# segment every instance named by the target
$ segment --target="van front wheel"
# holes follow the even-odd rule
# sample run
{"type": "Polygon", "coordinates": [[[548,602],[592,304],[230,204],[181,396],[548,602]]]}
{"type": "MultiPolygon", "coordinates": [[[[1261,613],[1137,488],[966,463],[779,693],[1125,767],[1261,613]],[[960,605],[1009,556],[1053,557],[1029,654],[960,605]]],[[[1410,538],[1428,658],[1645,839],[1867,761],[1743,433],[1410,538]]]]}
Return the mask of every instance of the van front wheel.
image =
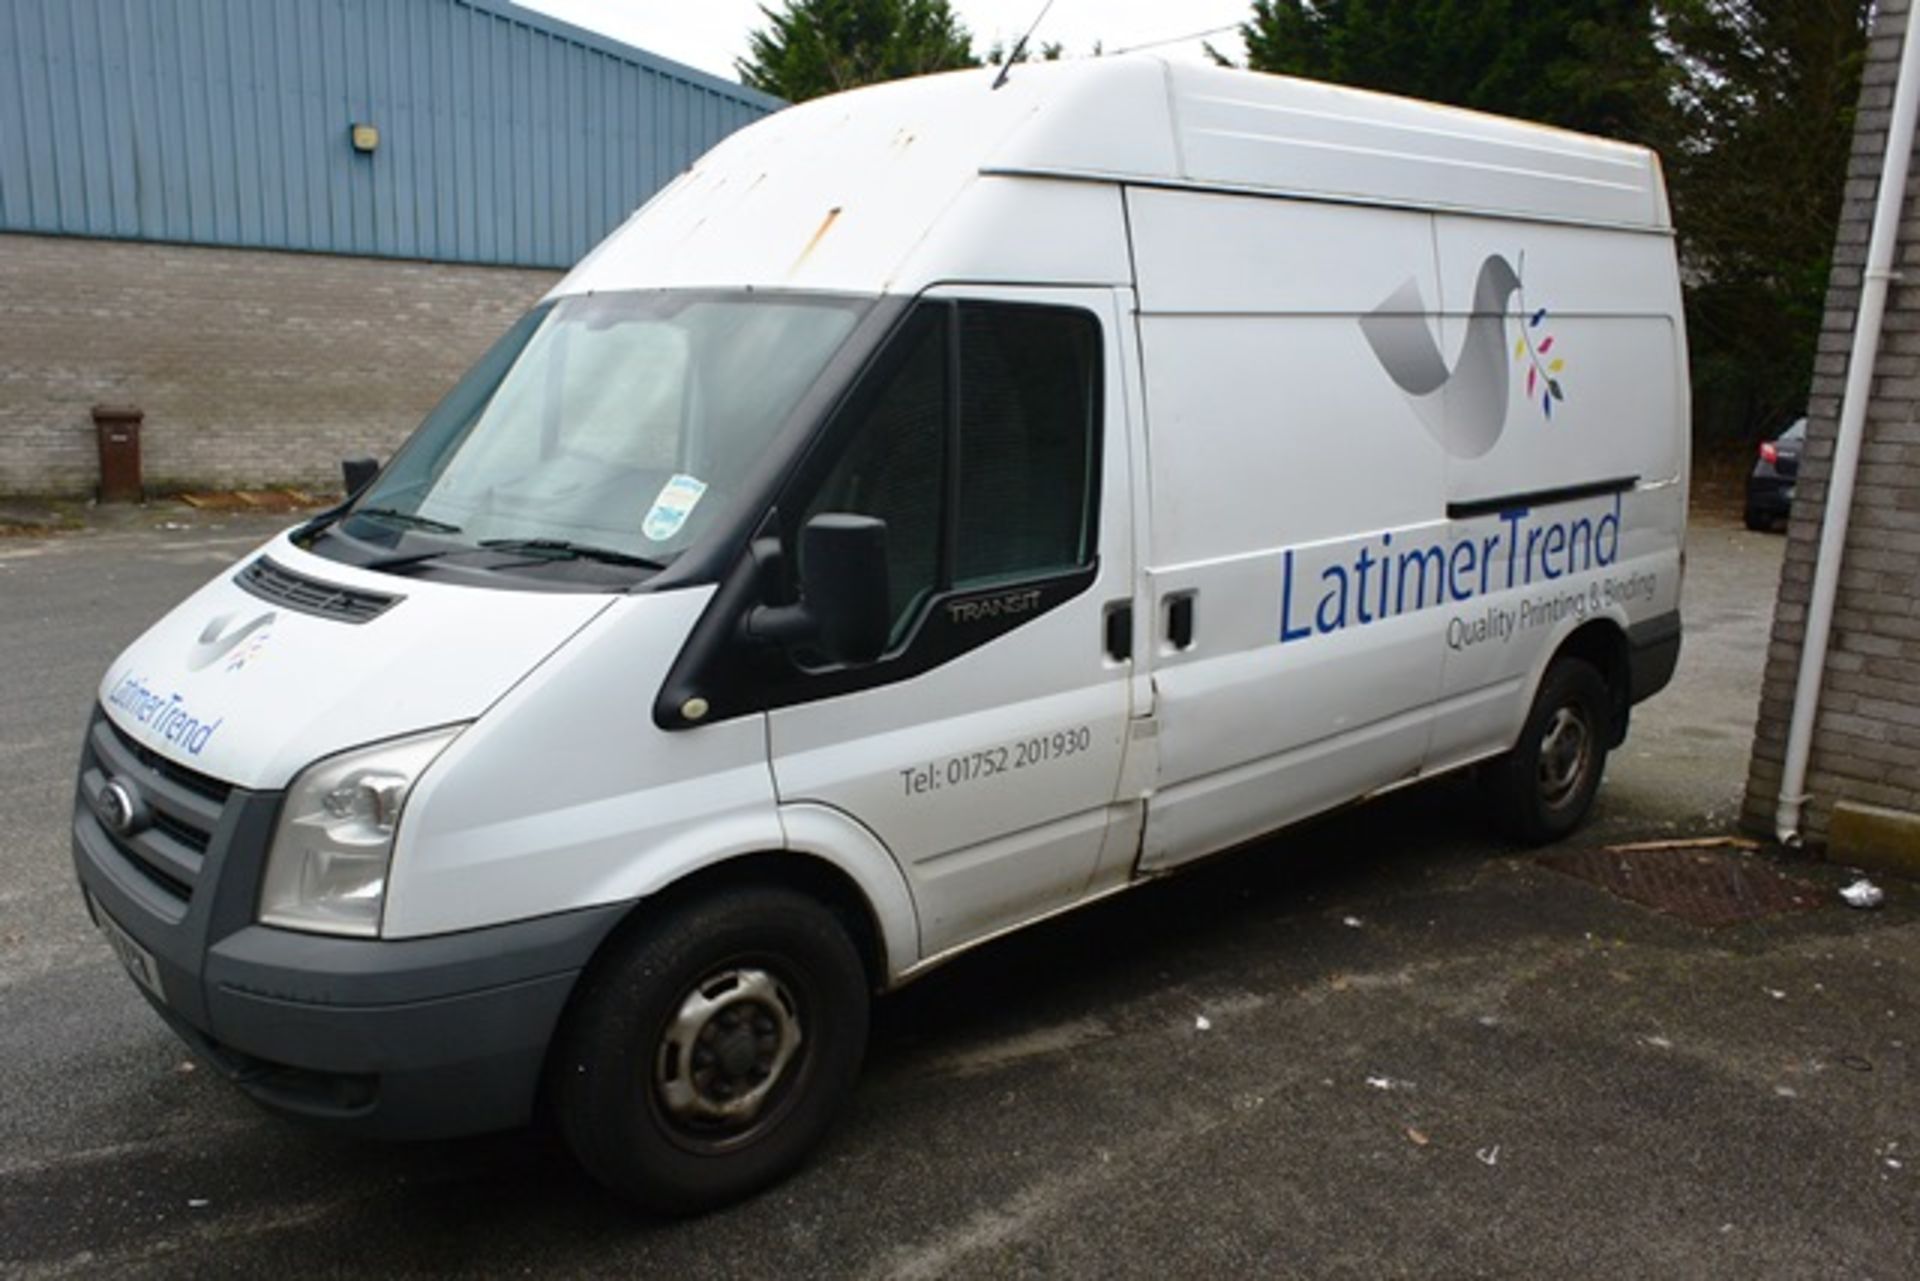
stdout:
{"type": "Polygon", "coordinates": [[[859,954],[833,912],[802,892],[770,886],[736,890],[679,905],[628,933],[590,971],[563,1029],[552,1082],[559,1124],[576,1158],[598,1180],[643,1208],[670,1214],[695,1213],[737,1200],[793,1171],[825,1131],[856,1077],[868,1030],[868,981],[859,954]]]}
{"type": "Polygon", "coordinates": [[[1525,843],[1540,844],[1558,840],[1576,829],[1588,815],[1602,776],[1610,738],[1608,719],[1610,702],[1604,680],[1593,666],[1579,659],[1563,658],[1552,663],[1541,683],[1518,742],[1508,753],[1483,767],[1480,780],[1490,817],[1501,833],[1525,843]]]}

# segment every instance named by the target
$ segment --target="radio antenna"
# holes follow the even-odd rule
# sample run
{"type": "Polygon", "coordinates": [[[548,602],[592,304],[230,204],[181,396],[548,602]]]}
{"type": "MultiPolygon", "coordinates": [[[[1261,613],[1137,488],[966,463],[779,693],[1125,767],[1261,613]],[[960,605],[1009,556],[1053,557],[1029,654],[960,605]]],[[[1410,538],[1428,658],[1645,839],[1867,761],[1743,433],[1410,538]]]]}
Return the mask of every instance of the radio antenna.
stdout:
{"type": "Polygon", "coordinates": [[[1005,58],[991,87],[992,90],[997,90],[1006,83],[1011,67],[1023,54],[1031,37],[1053,5],[1054,0],[1046,0],[1033,22],[1005,58]]]}

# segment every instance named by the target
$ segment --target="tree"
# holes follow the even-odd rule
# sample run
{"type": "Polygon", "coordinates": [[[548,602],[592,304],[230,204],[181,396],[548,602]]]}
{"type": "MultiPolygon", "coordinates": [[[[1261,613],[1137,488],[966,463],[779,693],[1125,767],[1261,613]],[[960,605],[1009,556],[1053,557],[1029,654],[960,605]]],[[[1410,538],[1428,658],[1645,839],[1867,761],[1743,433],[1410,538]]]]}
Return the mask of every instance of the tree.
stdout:
{"type": "Polygon", "coordinates": [[[876,82],[980,65],[972,53],[970,32],[958,21],[947,0],[786,0],[781,12],[761,8],[772,26],[749,35],[749,57],[735,64],[744,84],[795,102],[876,82]]]}
{"type": "MultiPolygon", "coordinates": [[[[1045,62],[1060,61],[1065,55],[1064,43],[1041,41],[1037,48],[1038,60],[1045,62]]],[[[990,66],[999,66],[1007,60],[1008,46],[997,40],[989,48],[983,62],[990,66]]],[[[1034,60],[1036,55],[1035,46],[1030,46],[1020,50],[1019,55],[1012,60],[1016,63],[1026,63],[1034,60]]],[[[1099,56],[1099,49],[1096,44],[1093,56],[1099,56]]]]}
{"type": "Polygon", "coordinates": [[[1805,409],[1847,169],[1855,108],[1872,4],[1867,0],[1803,0],[1790,4],[1736,0],[1674,0],[1666,6],[1666,38],[1684,74],[1679,97],[1687,132],[1668,160],[1676,222],[1690,282],[1687,303],[1698,437],[1747,438],[1771,434],[1805,409]]]}
{"type": "Polygon", "coordinates": [[[1654,7],[1648,0],[1255,0],[1251,17],[1241,28],[1250,68],[1364,87],[1654,144],[1670,140],[1674,68],[1657,46],[1654,7]]]}

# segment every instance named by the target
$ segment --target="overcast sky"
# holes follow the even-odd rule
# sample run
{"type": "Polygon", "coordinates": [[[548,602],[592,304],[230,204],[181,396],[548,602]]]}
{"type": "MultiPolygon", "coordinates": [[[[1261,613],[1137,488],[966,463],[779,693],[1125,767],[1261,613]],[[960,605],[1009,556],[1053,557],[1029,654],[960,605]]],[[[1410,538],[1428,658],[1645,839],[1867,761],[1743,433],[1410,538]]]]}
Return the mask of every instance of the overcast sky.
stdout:
{"type": "MultiPolygon", "coordinates": [[[[738,80],[733,63],[746,54],[748,32],[767,25],[758,0],[518,0],[520,4],[730,80],[738,80]]],[[[1168,56],[1199,61],[1205,58],[1200,38],[1178,39],[1224,27],[1203,39],[1237,60],[1244,52],[1233,26],[1251,14],[1251,0],[1056,0],[1033,40],[1063,43],[1069,56],[1089,53],[1097,41],[1110,53],[1149,44],[1168,56]]],[[[997,40],[1010,47],[1037,15],[1044,0],[951,0],[952,7],[974,38],[976,51],[983,54],[997,40]]],[[[767,6],[779,10],[782,0],[766,0],[767,6]]]]}

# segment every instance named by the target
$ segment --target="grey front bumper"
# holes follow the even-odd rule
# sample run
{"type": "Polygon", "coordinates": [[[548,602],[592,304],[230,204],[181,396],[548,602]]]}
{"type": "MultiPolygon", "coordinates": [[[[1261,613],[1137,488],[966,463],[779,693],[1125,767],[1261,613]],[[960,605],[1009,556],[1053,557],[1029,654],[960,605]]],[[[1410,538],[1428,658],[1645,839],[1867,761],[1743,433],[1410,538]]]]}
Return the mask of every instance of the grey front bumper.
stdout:
{"type": "Polygon", "coordinates": [[[620,904],[425,939],[388,941],[333,938],[265,927],[253,922],[261,868],[281,796],[222,787],[142,749],[96,714],[83,755],[73,825],[74,865],[91,910],[101,911],[152,956],[161,995],[139,988],[173,1029],[250,1095],[270,1108],[372,1137],[423,1138],[475,1133],[523,1124],[531,1117],[546,1051],[577,977],[625,910],[620,904]],[[101,790],[114,777],[137,790],[157,820],[128,838],[109,832],[97,812],[101,790]]]}

